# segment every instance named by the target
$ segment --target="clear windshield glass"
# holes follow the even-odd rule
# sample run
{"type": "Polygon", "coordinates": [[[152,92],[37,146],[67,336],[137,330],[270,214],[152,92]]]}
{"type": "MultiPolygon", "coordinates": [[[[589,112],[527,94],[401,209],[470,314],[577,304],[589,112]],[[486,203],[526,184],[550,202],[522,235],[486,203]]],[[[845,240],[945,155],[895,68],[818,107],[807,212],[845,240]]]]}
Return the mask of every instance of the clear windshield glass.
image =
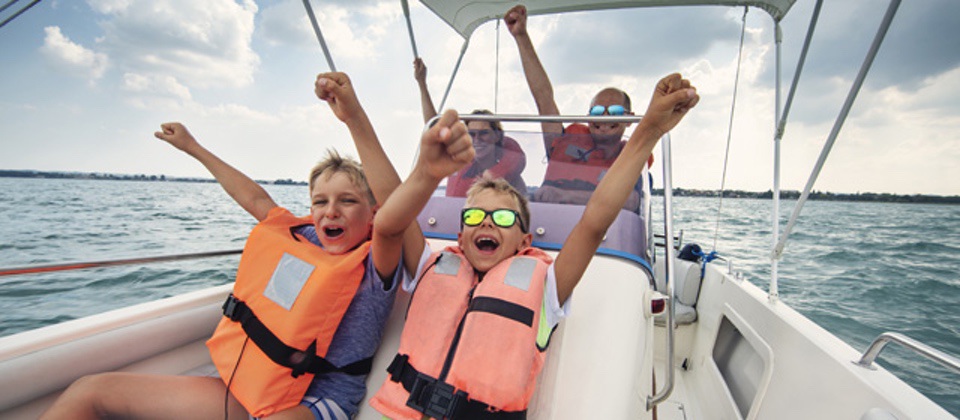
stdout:
{"type": "MultiPolygon", "coordinates": [[[[610,139],[596,138],[581,125],[582,129],[568,129],[565,133],[544,135],[540,132],[522,131],[470,130],[477,156],[473,163],[450,176],[440,187],[437,194],[455,197],[465,197],[472,183],[484,175],[495,178],[503,178],[528,197],[531,202],[584,205],[619,153],[624,143],[620,138],[610,139]]],[[[649,191],[648,176],[644,175],[638,182],[636,188],[624,208],[635,212],[639,211],[644,189],[649,191]]]]}

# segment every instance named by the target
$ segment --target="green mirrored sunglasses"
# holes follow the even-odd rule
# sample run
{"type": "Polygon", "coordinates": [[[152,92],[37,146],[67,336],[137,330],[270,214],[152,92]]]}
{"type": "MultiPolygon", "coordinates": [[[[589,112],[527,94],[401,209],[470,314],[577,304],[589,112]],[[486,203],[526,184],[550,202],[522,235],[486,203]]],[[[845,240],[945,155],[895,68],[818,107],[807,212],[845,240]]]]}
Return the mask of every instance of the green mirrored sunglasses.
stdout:
{"type": "Polygon", "coordinates": [[[526,232],[526,228],[518,212],[511,209],[498,209],[490,211],[479,208],[464,208],[461,213],[461,230],[463,226],[479,226],[489,214],[494,224],[499,227],[508,228],[519,222],[521,231],[526,232]]]}

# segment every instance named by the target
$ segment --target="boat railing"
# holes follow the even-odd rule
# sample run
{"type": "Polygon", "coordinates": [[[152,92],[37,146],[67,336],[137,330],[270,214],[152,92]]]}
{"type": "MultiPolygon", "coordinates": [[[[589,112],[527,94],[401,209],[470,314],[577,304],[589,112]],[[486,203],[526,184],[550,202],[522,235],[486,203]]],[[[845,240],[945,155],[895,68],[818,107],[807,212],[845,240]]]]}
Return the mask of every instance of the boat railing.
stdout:
{"type": "Polygon", "coordinates": [[[207,258],[241,254],[243,249],[236,249],[234,250],[226,250],[195,253],[167,255],[122,259],[107,260],[101,261],[67,263],[6,268],[0,268],[0,277],[28,274],[35,274],[49,272],[66,271],[113,266],[129,265],[150,263],[165,262],[181,260],[207,258]]]}
{"type": "Polygon", "coordinates": [[[960,359],[945,353],[921,342],[911,338],[903,334],[894,332],[885,332],[877,337],[866,350],[860,360],[853,363],[859,366],[868,369],[874,370],[877,368],[872,364],[888,343],[893,342],[903,346],[960,374],[960,359]]]}
{"type": "MultiPolygon", "coordinates": [[[[673,236],[674,246],[674,250],[679,250],[682,245],[683,231],[681,228],[677,234],[673,236]]],[[[665,235],[659,233],[655,233],[653,237],[657,240],[661,240],[664,242],[654,242],[653,246],[659,248],[666,248],[665,235]]]]}

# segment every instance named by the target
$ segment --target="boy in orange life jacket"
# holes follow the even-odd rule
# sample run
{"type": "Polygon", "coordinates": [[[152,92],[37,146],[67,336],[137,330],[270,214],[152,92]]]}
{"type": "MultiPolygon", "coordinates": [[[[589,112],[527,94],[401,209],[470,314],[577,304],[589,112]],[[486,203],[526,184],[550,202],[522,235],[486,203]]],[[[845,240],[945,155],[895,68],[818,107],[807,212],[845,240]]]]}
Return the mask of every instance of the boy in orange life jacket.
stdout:
{"type": "MultiPolygon", "coordinates": [[[[244,274],[261,270],[269,276],[277,265],[262,264],[264,251],[250,252],[255,236],[270,238],[263,246],[302,258],[302,248],[313,248],[304,261],[315,264],[311,258],[332,263],[312,273],[282,319],[282,326],[299,325],[291,330],[308,330],[316,317],[333,311],[312,293],[318,283],[338,285],[353,280],[352,298],[342,300],[339,320],[333,320],[325,354],[320,352],[321,338],[315,334],[306,340],[317,340],[317,353],[339,368],[372,355],[380,341],[383,326],[404,273],[416,268],[418,254],[410,259],[411,269],[401,267],[401,241],[370,240],[376,197],[382,200],[401,182],[386,157],[346,75],[339,73],[320,74],[315,81],[316,93],[349,128],[370,178],[366,178],[359,165],[334,153],[315,167],[310,176],[311,216],[299,219],[277,205],[262,187],[200,145],[181,123],[165,123],[156,136],[198,160],[211,172],[229,195],[259,221],[243,255],[234,294],[241,298],[241,284],[257,276],[244,274]],[[265,227],[281,224],[285,239],[292,232],[297,234],[300,245],[264,236],[265,227]],[[322,277],[321,272],[335,272],[333,279],[322,277]]],[[[333,372],[301,375],[297,384],[280,386],[290,390],[284,402],[273,402],[259,409],[263,401],[244,393],[243,388],[268,389],[260,369],[247,375],[242,372],[256,360],[258,347],[252,339],[243,350],[225,355],[228,363],[235,366],[240,352],[243,362],[236,373],[220,369],[221,378],[197,376],[167,376],[124,373],[108,373],[82,378],[69,387],[45,414],[44,418],[95,418],[99,417],[166,418],[248,418],[248,414],[269,418],[349,418],[354,416],[365,393],[365,373],[333,372]]],[[[220,326],[210,342],[212,358],[217,359],[218,349],[226,346],[220,326]]],[[[245,301],[265,326],[269,318],[244,297],[245,301]]],[[[415,223],[409,236],[420,244],[424,239],[415,223]]],[[[289,381],[291,369],[281,368],[279,377],[289,381]]],[[[255,297],[263,303],[263,286],[255,297]]],[[[235,324],[224,316],[221,326],[235,324]]],[[[282,333],[267,327],[279,337],[282,333]]]]}
{"type": "MultiPolygon", "coordinates": [[[[409,286],[417,288],[412,297],[397,356],[388,370],[391,374],[371,401],[371,406],[392,419],[449,418],[523,418],[533,392],[551,330],[565,313],[560,305],[565,305],[605,234],[642,173],[643,166],[660,137],[675,126],[699,100],[696,90],[677,73],[659,80],[645,116],[587,204],[581,218],[564,243],[555,260],[531,246],[528,211],[523,197],[503,182],[482,181],[470,189],[462,214],[458,245],[433,254],[424,247],[419,280],[409,286]]],[[[423,135],[419,159],[409,178],[389,197],[374,219],[374,237],[399,238],[424,206],[441,179],[468,163],[469,146],[449,137],[443,128],[434,127],[423,135]]]]}

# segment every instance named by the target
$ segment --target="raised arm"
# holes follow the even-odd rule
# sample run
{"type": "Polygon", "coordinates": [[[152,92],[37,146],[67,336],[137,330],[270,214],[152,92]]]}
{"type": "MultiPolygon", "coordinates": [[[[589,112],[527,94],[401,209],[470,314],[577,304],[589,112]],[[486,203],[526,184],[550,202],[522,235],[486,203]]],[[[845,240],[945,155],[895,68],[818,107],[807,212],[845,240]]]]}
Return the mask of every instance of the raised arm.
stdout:
{"type": "Polygon", "coordinates": [[[414,72],[415,78],[418,84],[421,100],[421,106],[424,122],[425,123],[438,114],[432,100],[428,89],[426,83],[427,69],[421,58],[417,57],[414,61],[414,72]]]}
{"type": "MultiPolygon", "coordinates": [[[[420,151],[417,162],[410,176],[398,187],[377,212],[374,223],[374,240],[387,242],[396,240],[402,233],[405,226],[415,222],[417,216],[426,204],[441,180],[473,161],[475,154],[471,139],[464,124],[460,122],[456,111],[448,110],[433,127],[424,133],[421,139],[420,151]]],[[[418,257],[422,252],[423,243],[421,238],[420,247],[415,250],[418,257]]]]}
{"type": "MultiPolygon", "coordinates": [[[[378,204],[382,205],[388,197],[401,182],[400,178],[381,145],[368,117],[357,99],[352,83],[346,73],[320,73],[315,80],[315,92],[318,98],[327,102],[337,118],[345,123],[353,139],[364,169],[364,174],[378,204]]],[[[410,252],[415,249],[423,249],[423,237],[418,224],[414,222],[408,225],[402,241],[383,242],[373,241],[374,264],[381,276],[392,273],[402,254],[404,258],[404,265],[410,273],[415,273],[421,252],[410,252]]]]}
{"type": "MultiPolygon", "coordinates": [[[[529,87],[533,96],[540,115],[559,115],[559,110],[554,97],[553,88],[548,76],[540,61],[527,32],[527,11],[524,5],[519,5],[510,9],[504,16],[504,21],[517,44],[524,73],[529,87]]],[[[552,134],[562,133],[563,129],[562,123],[556,122],[543,122],[542,127],[544,135],[545,150],[549,154],[550,143],[554,137],[552,134]]]]}
{"type": "Polygon", "coordinates": [[[657,85],[647,111],[618,157],[601,181],[588,202],[581,218],[564,243],[555,261],[555,271],[557,279],[558,297],[561,304],[566,301],[579,281],[608,228],[615,219],[621,207],[632,191],[653,149],[660,138],[677,124],[689,110],[695,106],[700,98],[688,80],[675,73],[660,80],[657,85]]]}
{"type": "Polygon", "coordinates": [[[234,168],[205,148],[192,136],[185,126],[177,122],[169,122],[161,125],[161,131],[154,132],[155,137],[164,141],[183,151],[203,164],[219,183],[224,190],[245,210],[259,221],[265,219],[270,210],[278,206],[261,186],[241,172],[234,168]]]}

